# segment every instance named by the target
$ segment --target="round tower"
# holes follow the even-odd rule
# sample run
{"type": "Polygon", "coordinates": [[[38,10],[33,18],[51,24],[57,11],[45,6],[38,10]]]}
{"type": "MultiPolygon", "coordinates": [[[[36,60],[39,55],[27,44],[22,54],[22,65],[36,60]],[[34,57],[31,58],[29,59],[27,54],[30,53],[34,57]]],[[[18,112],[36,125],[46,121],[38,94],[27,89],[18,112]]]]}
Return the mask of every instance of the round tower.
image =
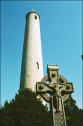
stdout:
{"type": "Polygon", "coordinates": [[[42,56],[41,43],[40,28],[40,17],[38,13],[33,11],[31,12],[29,12],[26,16],[26,21],[25,32],[24,41],[23,52],[22,61],[21,72],[20,85],[20,89],[27,88],[29,88],[33,90],[34,91],[36,91],[36,82],[42,81],[41,80],[43,77],[43,67],[42,56]]]}

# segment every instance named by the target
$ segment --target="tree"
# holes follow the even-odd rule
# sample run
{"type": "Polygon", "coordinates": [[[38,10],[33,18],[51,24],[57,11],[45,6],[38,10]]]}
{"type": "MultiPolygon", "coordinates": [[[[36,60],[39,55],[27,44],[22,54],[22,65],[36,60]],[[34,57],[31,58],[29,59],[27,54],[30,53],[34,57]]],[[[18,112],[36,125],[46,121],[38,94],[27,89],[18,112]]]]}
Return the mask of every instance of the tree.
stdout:
{"type": "MultiPolygon", "coordinates": [[[[47,107],[43,105],[41,99],[39,98],[37,98],[36,93],[35,93],[28,89],[22,89],[24,90],[19,90],[18,94],[16,94],[15,98],[9,103],[6,101],[3,107],[0,108],[0,126],[30,126],[52,126],[52,124],[50,118],[50,112],[49,112],[47,107]]],[[[76,101],[70,96],[68,100],[66,101],[64,105],[65,105],[65,111],[67,123],[67,126],[82,126],[83,124],[82,125],[83,117],[83,110],[78,108],[76,104],[76,101]]]]}
{"type": "Polygon", "coordinates": [[[66,118],[68,126],[83,126],[82,122],[83,118],[82,120],[83,114],[83,110],[78,108],[76,104],[76,102],[71,96],[71,94],[69,98],[65,103],[65,110],[66,118]]]}
{"type": "Polygon", "coordinates": [[[44,125],[47,126],[48,124],[51,125],[49,119],[49,113],[46,106],[43,105],[41,100],[40,98],[36,98],[36,94],[30,90],[28,89],[23,89],[25,90],[21,90],[17,93],[19,94],[16,94],[15,98],[9,103],[6,101],[3,108],[0,109],[0,126],[9,126],[10,123],[11,125],[12,126],[40,126],[44,125]]]}

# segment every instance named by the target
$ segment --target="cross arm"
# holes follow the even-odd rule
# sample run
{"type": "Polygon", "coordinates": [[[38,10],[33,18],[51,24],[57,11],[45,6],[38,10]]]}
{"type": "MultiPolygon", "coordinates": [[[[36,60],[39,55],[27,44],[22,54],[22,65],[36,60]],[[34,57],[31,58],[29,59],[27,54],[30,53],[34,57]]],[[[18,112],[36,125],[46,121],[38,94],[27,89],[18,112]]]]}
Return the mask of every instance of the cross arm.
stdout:
{"type": "Polygon", "coordinates": [[[41,82],[37,82],[36,85],[36,89],[37,93],[42,93],[40,94],[45,93],[52,93],[53,91],[51,88],[50,84],[43,83],[41,82]]]}
{"type": "Polygon", "coordinates": [[[72,83],[66,83],[60,90],[62,95],[66,94],[70,94],[74,92],[73,85],[72,83]]]}

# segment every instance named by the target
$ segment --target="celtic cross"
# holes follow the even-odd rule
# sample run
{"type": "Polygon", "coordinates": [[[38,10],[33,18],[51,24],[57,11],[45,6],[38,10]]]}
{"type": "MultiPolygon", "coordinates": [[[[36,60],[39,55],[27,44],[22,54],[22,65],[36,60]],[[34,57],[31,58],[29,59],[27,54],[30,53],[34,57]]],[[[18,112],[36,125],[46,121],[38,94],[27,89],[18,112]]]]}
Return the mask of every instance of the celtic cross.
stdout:
{"type": "Polygon", "coordinates": [[[41,95],[42,98],[49,103],[50,103],[50,109],[52,120],[53,126],[66,126],[66,121],[64,107],[64,101],[66,101],[71,93],[73,93],[73,87],[72,83],[70,83],[62,76],[58,74],[58,66],[56,65],[48,65],[47,67],[47,71],[48,75],[47,76],[43,78],[41,82],[37,82],[36,87],[36,92],[40,95],[41,95]]]}

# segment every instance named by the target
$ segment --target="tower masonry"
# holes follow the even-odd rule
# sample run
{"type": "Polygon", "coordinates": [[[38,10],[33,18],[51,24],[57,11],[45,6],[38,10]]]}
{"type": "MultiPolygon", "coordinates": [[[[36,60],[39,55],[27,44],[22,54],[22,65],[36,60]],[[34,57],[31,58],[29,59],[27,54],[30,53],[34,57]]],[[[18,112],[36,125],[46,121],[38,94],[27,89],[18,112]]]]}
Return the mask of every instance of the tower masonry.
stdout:
{"type": "Polygon", "coordinates": [[[26,24],[25,29],[24,44],[23,48],[22,63],[21,70],[20,85],[20,89],[27,88],[29,88],[33,90],[31,91],[36,91],[36,82],[38,82],[42,80],[43,76],[43,66],[42,57],[41,42],[40,27],[40,17],[38,13],[33,11],[31,12],[29,12],[26,16],[26,24]]]}

